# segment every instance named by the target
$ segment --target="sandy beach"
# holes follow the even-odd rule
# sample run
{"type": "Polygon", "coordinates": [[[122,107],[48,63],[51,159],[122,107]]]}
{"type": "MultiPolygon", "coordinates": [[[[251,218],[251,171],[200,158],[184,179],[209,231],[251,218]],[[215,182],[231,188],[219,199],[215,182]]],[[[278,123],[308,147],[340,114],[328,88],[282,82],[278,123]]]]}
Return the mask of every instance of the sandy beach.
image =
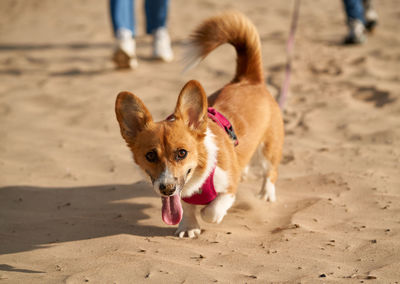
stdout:
{"type": "Polygon", "coordinates": [[[136,1],[138,22],[137,52],[140,66],[137,70],[117,71],[112,62],[113,41],[107,1],[2,0],[0,8],[0,283],[328,283],[400,283],[400,4],[394,0],[375,1],[380,25],[362,46],[342,46],[341,42],[347,31],[342,1],[302,1],[294,52],[290,91],[284,114],[286,133],[283,159],[277,184],[277,203],[270,204],[255,197],[261,186],[260,166],[254,162],[249,178],[240,184],[236,202],[220,225],[201,222],[203,232],[198,239],[180,239],[174,236],[175,227],[165,225],[161,219],[161,201],[133,164],[132,156],[121,137],[113,109],[117,92],[129,90],[141,98],[157,120],[164,119],[173,111],[180,89],[190,79],[199,80],[209,95],[231,80],[235,66],[235,52],[231,46],[221,46],[194,69],[183,74],[181,58],[185,42],[193,29],[205,18],[229,9],[236,9],[248,16],[259,30],[262,46],[265,81],[272,94],[279,93],[285,75],[286,47],[293,7],[293,1],[254,0],[250,1],[172,0],[169,13],[169,27],[176,59],[171,64],[151,60],[151,37],[144,34],[143,1],[136,1]]]}

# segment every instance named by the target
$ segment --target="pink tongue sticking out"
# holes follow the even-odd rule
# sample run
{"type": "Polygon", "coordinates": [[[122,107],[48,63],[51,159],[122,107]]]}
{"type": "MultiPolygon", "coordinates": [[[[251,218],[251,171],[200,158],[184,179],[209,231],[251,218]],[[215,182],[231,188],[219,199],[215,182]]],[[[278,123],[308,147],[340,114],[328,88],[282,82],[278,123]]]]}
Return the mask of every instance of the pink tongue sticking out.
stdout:
{"type": "Polygon", "coordinates": [[[181,203],[181,199],[178,193],[175,195],[166,197],[162,197],[162,218],[165,223],[169,225],[175,225],[179,223],[181,221],[183,212],[181,203]]]}

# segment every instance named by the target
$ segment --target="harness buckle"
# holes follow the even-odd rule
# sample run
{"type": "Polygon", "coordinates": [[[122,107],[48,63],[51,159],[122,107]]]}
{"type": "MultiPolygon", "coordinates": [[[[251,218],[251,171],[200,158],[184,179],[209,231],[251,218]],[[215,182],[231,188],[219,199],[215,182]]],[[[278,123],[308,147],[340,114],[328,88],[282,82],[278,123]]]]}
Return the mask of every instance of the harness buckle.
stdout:
{"type": "Polygon", "coordinates": [[[235,132],[234,131],[232,126],[229,127],[225,126],[224,125],[225,130],[233,141],[234,141],[234,146],[237,146],[238,144],[238,140],[235,132]]]}

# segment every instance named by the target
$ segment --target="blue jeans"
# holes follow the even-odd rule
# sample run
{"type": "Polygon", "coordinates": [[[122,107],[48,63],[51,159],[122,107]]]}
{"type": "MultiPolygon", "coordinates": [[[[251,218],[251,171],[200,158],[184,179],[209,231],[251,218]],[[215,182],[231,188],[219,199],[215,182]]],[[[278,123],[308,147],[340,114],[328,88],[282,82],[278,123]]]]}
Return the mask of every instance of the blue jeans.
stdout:
{"type": "MultiPolygon", "coordinates": [[[[136,34],[135,25],[134,8],[134,4],[133,0],[110,0],[110,9],[111,17],[114,33],[116,35],[117,30],[122,28],[127,29],[131,31],[133,36],[136,34]]],[[[145,3],[146,25],[146,31],[149,35],[158,28],[166,26],[167,15],[168,9],[168,4],[169,0],[146,0],[145,3]]]]}
{"type": "Polygon", "coordinates": [[[364,23],[365,25],[363,0],[343,0],[344,5],[346,14],[347,16],[347,20],[349,21],[357,19],[364,23]]]}

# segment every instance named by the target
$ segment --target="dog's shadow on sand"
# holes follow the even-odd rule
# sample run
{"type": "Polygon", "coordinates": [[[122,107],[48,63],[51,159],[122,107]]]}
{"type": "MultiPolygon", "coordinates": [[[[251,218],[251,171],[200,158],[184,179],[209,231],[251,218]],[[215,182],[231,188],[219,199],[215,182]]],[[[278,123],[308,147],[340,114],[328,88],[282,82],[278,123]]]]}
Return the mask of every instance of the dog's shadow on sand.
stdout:
{"type": "Polygon", "coordinates": [[[144,211],[149,208],[154,208],[151,204],[146,203],[144,198],[155,197],[148,184],[143,182],[139,182],[132,185],[105,185],[85,187],[55,188],[20,186],[4,187],[0,189],[0,255],[36,249],[54,243],[89,239],[120,234],[126,234],[146,237],[172,235],[177,228],[146,225],[140,221],[151,218],[144,211]]]}

